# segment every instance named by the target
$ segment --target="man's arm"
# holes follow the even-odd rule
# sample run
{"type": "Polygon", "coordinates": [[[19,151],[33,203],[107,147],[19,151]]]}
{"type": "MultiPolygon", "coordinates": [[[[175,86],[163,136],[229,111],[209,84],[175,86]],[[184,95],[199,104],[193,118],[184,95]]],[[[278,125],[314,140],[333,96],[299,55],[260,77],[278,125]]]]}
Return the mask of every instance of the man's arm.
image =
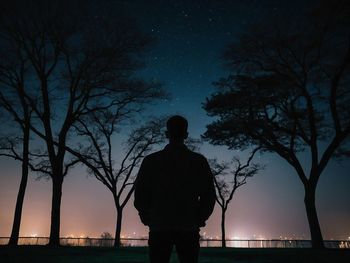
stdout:
{"type": "Polygon", "coordinates": [[[202,181],[201,186],[199,200],[199,208],[200,206],[199,213],[199,226],[201,227],[205,226],[205,222],[209,217],[212,213],[215,205],[216,199],[215,187],[214,185],[213,176],[209,165],[206,159],[203,157],[201,172],[202,181]]]}
{"type": "Polygon", "coordinates": [[[137,210],[138,210],[139,214],[141,220],[144,225],[148,225],[149,223],[149,208],[151,189],[151,179],[149,161],[146,157],[143,161],[139,170],[135,184],[134,201],[134,205],[137,210]]]}

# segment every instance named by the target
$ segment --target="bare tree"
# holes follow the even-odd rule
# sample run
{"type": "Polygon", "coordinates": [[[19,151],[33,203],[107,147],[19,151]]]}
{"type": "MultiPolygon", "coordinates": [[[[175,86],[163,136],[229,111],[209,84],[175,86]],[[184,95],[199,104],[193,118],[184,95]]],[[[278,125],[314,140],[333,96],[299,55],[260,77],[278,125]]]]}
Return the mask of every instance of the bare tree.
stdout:
{"type": "Polygon", "coordinates": [[[267,21],[255,26],[243,34],[238,41],[229,46],[224,55],[224,60],[231,71],[231,75],[216,82],[218,90],[205,104],[206,111],[211,115],[219,118],[208,126],[205,136],[214,144],[226,145],[232,148],[240,148],[255,145],[263,150],[276,153],[292,166],[304,187],[305,193],[304,200],[312,241],[313,247],[323,248],[324,244],[315,204],[316,188],[320,177],[333,156],[349,153],[350,117],[349,104],[350,98],[349,79],[350,67],[350,8],[349,1],[320,1],[320,5],[310,13],[298,19],[287,19],[267,21]],[[307,154],[310,161],[310,167],[302,162],[307,154]]]}
{"type": "Polygon", "coordinates": [[[103,239],[112,239],[112,234],[108,232],[104,232],[99,236],[103,239]]]}
{"type": "Polygon", "coordinates": [[[120,247],[120,238],[122,226],[123,210],[127,204],[134,190],[134,184],[136,177],[135,170],[139,165],[145,155],[152,150],[154,146],[164,142],[164,119],[154,119],[139,127],[133,130],[129,135],[126,142],[125,152],[120,151],[121,145],[112,143],[113,137],[115,140],[116,127],[120,120],[119,108],[113,115],[110,111],[102,114],[94,114],[90,120],[97,125],[88,125],[84,122],[81,122],[75,126],[79,136],[87,137],[89,142],[87,145],[81,147],[80,151],[68,150],[71,153],[82,163],[87,167],[89,172],[98,180],[107,187],[112,194],[116,210],[116,219],[115,238],[114,247],[120,247]],[[118,150],[119,161],[115,160],[114,149],[118,150]]]}
{"type": "Polygon", "coordinates": [[[28,163],[29,161],[28,151],[29,147],[29,138],[27,130],[22,130],[24,136],[21,139],[8,137],[0,142],[0,156],[4,156],[12,158],[21,161],[21,177],[19,189],[17,195],[13,222],[11,234],[8,245],[17,245],[18,241],[21,221],[22,214],[22,210],[26,189],[28,179],[29,167],[28,163]],[[19,149],[16,149],[20,144],[22,148],[21,153],[18,153],[19,149]]]}
{"type": "Polygon", "coordinates": [[[221,237],[222,247],[226,247],[226,235],[225,228],[226,212],[231,201],[237,189],[247,183],[247,178],[251,178],[259,172],[259,170],[263,169],[263,166],[251,162],[257,150],[256,148],[250,155],[246,163],[242,164],[242,163],[239,157],[234,157],[231,162],[218,162],[217,159],[210,159],[209,162],[212,172],[214,176],[214,180],[216,191],[216,201],[219,205],[221,209],[221,237]]]}
{"type": "Polygon", "coordinates": [[[100,246],[106,247],[110,247],[112,243],[113,239],[112,234],[108,232],[103,232],[100,236],[101,240],[102,239],[100,244],[102,245],[100,246]]]}
{"type": "Polygon", "coordinates": [[[14,158],[17,160],[21,160],[21,179],[16,201],[15,211],[9,245],[17,245],[19,235],[22,213],[23,204],[28,178],[30,130],[31,116],[32,112],[25,98],[24,94],[27,87],[26,88],[27,59],[17,50],[12,47],[10,42],[5,43],[0,36],[1,46],[0,55],[2,58],[0,61],[0,109],[6,112],[5,116],[13,119],[16,124],[18,129],[14,129],[12,123],[9,125],[3,123],[3,127],[9,130],[8,134],[2,134],[4,137],[0,146],[0,155],[14,158]],[[9,136],[10,131],[15,134],[19,134],[17,137],[9,136]],[[17,153],[19,149],[15,150],[19,145],[21,153],[17,153]],[[20,155],[20,159],[16,157],[20,155]]]}
{"type": "Polygon", "coordinates": [[[63,180],[70,168],[79,161],[67,158],[66,148],[72,127],[85,116],[98,111],[103,111],[116,104],[120,103],[120,99],[131,93],[152,94],[156,97],[160,94],[158,85],[134,79],[133,72],[140,67],[140,54],[150,44],[150,39],[139,31],[131,21],[121,16],[106,16],[99,14],[94,14],[95,9],[85,9],[87,1],[5,1],[1,3],[1,36],[4,41],[10,41],[14,48],[20,51],[29,62],[31,72],[30,81],[31,90],[25,90],[23,96],[29,105],[37,124],[30,124],[31,131],[37,136],[43,140],[46,146],[46,153],[37,155],[44,158],[40,170],[50,177],[52,181],[52,201],[50,239],[49,245],[59,246],[60,220],[60,212],[63,180]]]}

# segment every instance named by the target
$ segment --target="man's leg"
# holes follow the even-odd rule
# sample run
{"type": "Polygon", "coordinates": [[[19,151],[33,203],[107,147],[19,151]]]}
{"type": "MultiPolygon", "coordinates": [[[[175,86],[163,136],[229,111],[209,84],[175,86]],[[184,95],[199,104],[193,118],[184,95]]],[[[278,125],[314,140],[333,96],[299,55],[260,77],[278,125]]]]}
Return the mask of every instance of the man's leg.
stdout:
{"type": "Polygon", "coordinates": [[[165,231],[150,231],[149,236],[149,254],[150,262],[153,263],[165,263],[169,262],[173,246],[173,234],[165,231]]]}
{"type": "Polygon", "coordinates": [[[199,231],[182,231],[177,233],[175,239],[175,243],[176,249],[180,263],[197,263],[198,261],[199,245],[199,231]]]}

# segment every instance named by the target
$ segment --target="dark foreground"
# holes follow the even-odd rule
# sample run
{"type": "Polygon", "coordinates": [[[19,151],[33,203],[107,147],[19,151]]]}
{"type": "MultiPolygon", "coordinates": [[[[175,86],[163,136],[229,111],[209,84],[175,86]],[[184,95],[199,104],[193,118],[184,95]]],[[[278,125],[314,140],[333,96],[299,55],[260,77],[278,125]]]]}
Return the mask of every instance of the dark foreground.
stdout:
{"type": "MultiPolygon", "coordinates": [[[[56,249],[40,246],[21,246],[17,248],[13,248],[5,246],[0,246],[0,263],[17,262],[39,262],[82,263],[91,263],[104,262],[113,263],[111,262],[125,263],[148,262],[147,253],[147,247],[128,247],[117,249],[110,248],[74,247],[63,247],[56,249]]],[[[323,263],[327,262],[332,263],[350,263],[350,250],[329,249],[325,250],[301,249],[246,249],[228,248],[224,249],[220,248],[201,248],[200,258],[199,262],[231,263],[235,262],[240,263],[261,263],[265,262],[274,263],[280,262],[287,263],[301,263],[312,262],[323,263]]],[[[173,253],[171,261],[173,263],[178,262],[175,253],[173,253]]]]}

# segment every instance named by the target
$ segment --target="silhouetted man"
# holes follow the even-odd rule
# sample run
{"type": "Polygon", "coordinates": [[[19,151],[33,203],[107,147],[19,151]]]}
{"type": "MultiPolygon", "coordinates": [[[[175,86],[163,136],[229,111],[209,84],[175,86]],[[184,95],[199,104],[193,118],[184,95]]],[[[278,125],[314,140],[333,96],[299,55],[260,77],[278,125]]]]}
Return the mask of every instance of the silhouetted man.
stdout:
{"type": "Polygon", "coordinates": [[[135,191],[135,199],[134,204],[139,213],[142,223],[150,227],[149,240],[149,254],[151,263],[167,263],[169,260],[174,245],[181,263],[193,263],[198,262],[199,242],[199,228],[205,226],[205,222],[212,213],[215,203],[215,190],[211,170],[205,157],[197,153],[192,152],[183,144],[188,135],[187,130],[188,124],[186,119],[177,115],[170,118],[167,122],[167,128],[166,135],[169,140],[169,144],[162,150],[149,155],[145,157],[140,168],[136,182],[135,191]]]}

